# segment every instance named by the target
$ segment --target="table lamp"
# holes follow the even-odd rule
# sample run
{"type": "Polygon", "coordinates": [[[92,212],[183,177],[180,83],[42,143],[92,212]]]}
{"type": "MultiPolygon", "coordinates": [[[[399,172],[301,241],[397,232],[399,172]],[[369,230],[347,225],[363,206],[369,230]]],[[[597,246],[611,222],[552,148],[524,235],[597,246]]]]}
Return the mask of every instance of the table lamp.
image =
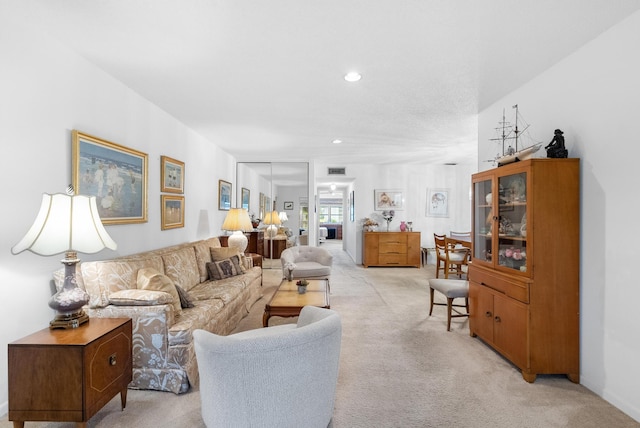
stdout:
{"type": "Polygon", "coordinates": [[[287,220],[288,222],[288,217],[286,212],[284,211],[283,211],[279,213],[279,218],[282,224],[284,224],[287,220]]]}
{"type": "Polygon", "coordinates": [[[89,302],[89,295],[82,289],[77,286],[76,277],[77,252],[88,253],[96,253],[105,248],[115,250],[118,246],[107,233],[98,214],[96,198],[82,195],[72,195],[73,191],[71,185],[66,194],[43,194],[40,210],[32,226],[22,240],[11,249],[14,256],[26,250],[42,256],[47,256],[65,253],[65,258],[61,261],[65,266],[65,277],[63,287],[50,298],[48,305],[56,311],[56,316],[50,323],[50,328],[77,328],[89,319],[82,307],[89,302]]]}
{"type": "Polygon", "coordinates": [[[274,210],[274,211],[266,213],[265,218],[262,223],[269,226],[265,229],[265,233],[269,238],[273,238],[277,235],[278,227],[281,223],[278,212],[274,210]]]}
{"type": "Polygon", "coordinates": [[[244,233],[254,230],[249,216],[247,210],[242,208],[231,208],[227,214],[222,226],[222,230],[234,232],[228,237],[228,246],[231,247],[238,248],[239,252],[243,255],[248,244],[248,240],[244,233]]]}

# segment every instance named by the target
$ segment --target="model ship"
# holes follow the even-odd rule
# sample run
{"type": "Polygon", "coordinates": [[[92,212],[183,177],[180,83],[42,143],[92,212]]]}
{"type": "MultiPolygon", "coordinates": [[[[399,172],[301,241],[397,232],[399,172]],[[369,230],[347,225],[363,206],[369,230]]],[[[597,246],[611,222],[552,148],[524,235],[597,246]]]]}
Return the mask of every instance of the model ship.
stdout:
{"type": "Polygon", "coordinates": [[[501,141],[502,145],[502,156],[498,155],[493,161],[498,163],[498,167],[504,165],[514,162],[529,159],[541,148],[542,143],[534,141],[528,133],[529,124],[525,122],[519,112],[517,104],[512,107],[515,109],[515,121],[514,125],[506,121],[504,109],[502,120],[496,130],[499,136],[490,140],[493,141],[501,141]],[[525,144],[528,140],[529,144],[525,144]]]}

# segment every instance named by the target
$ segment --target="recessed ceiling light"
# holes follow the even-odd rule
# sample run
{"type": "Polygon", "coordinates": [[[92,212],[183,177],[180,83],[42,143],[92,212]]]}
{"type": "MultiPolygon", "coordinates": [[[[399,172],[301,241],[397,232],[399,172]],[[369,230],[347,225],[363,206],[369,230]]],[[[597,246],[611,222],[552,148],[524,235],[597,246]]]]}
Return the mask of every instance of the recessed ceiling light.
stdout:
{"type": "Polygon", "coordinates": [[[357,72],[348,72],[344,77],[345,80],[349,82],[356,82],[360,80],[361,80],[362,76],[357,72]]]}
{"type": "Polygon", "coordinates": [[[342,140],[338,139],[335,139],[331,142],[334,144],[338,144],[342,143],[342,140]]]}

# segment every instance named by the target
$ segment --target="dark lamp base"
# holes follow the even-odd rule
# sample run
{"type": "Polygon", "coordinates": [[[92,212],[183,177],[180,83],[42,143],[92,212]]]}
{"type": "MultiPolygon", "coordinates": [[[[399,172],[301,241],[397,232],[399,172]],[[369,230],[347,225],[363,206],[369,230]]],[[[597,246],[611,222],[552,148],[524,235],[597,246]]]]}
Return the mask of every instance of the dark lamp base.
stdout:
{"type": "Polygon", "coordinates": [[[58,314],[50,323],[50,329],[72,329],[78,327],[89,320],[89,316],[82,310],[72,314],[58,314]]]}

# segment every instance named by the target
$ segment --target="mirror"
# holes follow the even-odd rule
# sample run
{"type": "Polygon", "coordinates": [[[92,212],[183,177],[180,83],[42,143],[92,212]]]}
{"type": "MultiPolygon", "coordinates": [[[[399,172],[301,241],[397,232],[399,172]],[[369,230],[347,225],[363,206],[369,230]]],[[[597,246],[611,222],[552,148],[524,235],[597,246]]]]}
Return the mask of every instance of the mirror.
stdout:
{"type": "Polygon", "coordinates": [[[308,189],[309,165],[305,162],[238,162],[236,173],[236,206],[247,208],[254,220],[260,220],[258,227],[249,233],[254,236],[249,238],[250,243],[247,252],[256,252],[263,256],[263,269],[281,269],[280,254],[284,249],[298,243],[300,235],[308,230],[308,189]],[[262,248],[259,241],[262,236],[262,248]]]}

